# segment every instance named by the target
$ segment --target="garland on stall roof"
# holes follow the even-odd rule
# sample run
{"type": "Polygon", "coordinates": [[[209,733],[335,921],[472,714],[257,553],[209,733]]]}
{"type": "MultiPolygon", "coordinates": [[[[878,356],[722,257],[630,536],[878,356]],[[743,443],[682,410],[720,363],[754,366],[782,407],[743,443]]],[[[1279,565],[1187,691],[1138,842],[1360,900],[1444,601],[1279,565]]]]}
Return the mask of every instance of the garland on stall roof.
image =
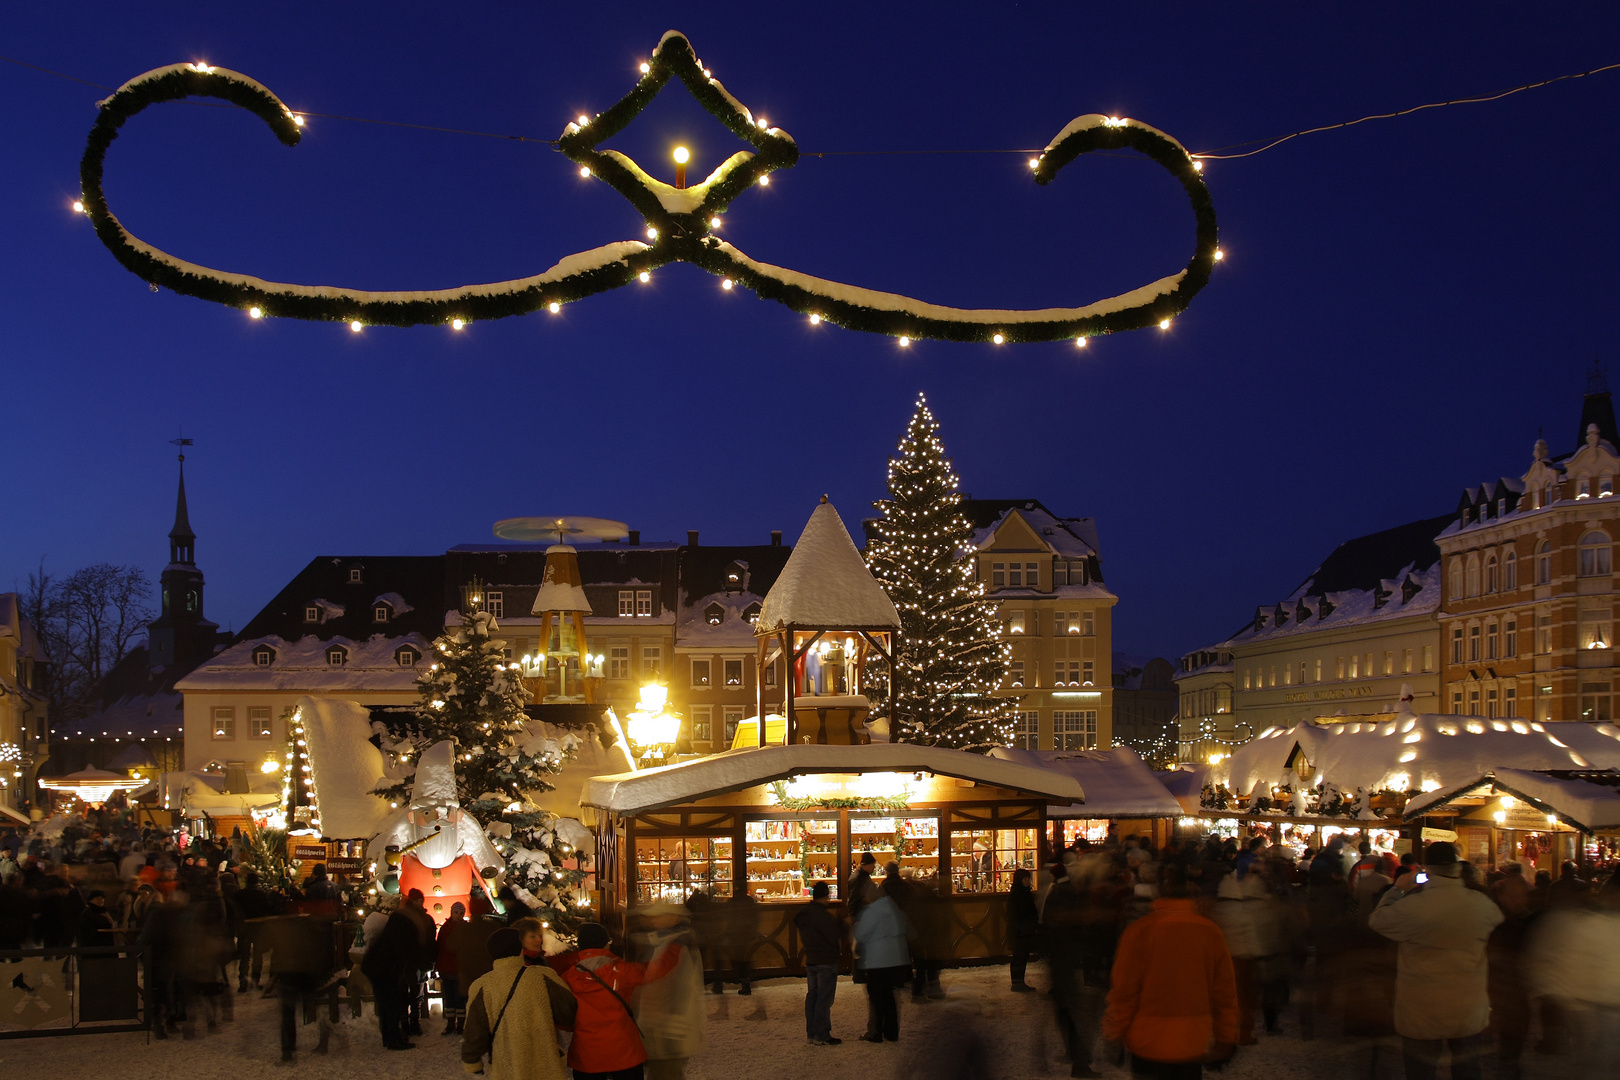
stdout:
{"type": "Polygon", "coordinates": [[[1219,254],[1214,206],[1196,162],[1181,144],[1161,131],[1132,120],[1089,114],[1071,121],[1030,164],[1033,179],[1044,186],[1077,157],[1098,150],[1136,150],[1158,163],[1183,184],[1196,218],[1194,252],[1185,269],[1141,288],[1082,307],[1028,310],[960,309],[844,284],[756,261],[712,234],[729,203],[772,171],[796,164],[799,150],[790,135],[754,116],[702,66],[684,35],[671,31],[659,42],[634,89],[605,112],[568,124],[555,146],[586,174],[606,182],[642,213],[650,242],[622,241],[568,256],[540,275],[482,285],[434,291],[377,292],[277,283],[182,261],[132,236],[109,210],[103,190],[104,158],[124,122],[152,104],[190,97],[220,98],[256,114],[289,148],[300,142],[302,119],[265,87],[243,74],[202,64],[175,64],[132,79],[102,103],[81,162],[81,203],[101,239],[123,266],[150,284],[265,316],[383,325],[462,324],[550,309],[628,284],[673,261],[687,261],[723,278],[724,287],[741,286],[810,318],[860,332],[967,342],[1030,342],[1075,339],[1159,325],[1179,314],[1206,283],[1219,254]],[[596,150],[601,142],[624,129],[673,78],[678,79],[704,108],[754,149],[733,154],[700,183],[684,189],[661,183],[621,152],[596,150]]]}
{"type": "Polygon", "coordinates": [[[769,786],[774,799],[784,810],[801,811],[817,809],[888,810],[904,810],[909,808],[910,788],[905,788],[899,796],[845,797],[834,798],[810,797],[795,797],[788,794],[786,781],[776,781],[769,786]]]}

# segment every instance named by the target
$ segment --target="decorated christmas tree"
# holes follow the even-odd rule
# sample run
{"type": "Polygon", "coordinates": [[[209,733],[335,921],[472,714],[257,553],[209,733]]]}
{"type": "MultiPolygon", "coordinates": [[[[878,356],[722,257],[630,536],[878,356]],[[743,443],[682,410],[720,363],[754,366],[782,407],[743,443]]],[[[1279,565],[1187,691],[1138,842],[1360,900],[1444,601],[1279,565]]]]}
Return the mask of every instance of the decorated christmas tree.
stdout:
{"type": "Polygon", "coordinates": [[[888,474],[889,499],[873,504],[882,516],[873,525],[867,553],[868,565],[898,609],[903,625],[896,660],[899,678],[896,715],[891,721],[891,739],[979,751],[1010,743],[1017,698],[996,696],[1010,658],[1010,647],[1002,638],[998,604],[988,597],[974,573],[972,529],[959,508],[958,480],[938,436],[938,425],[921,394],[888,474]]]}
{"type": "Polygon", "coordinates": [[[505,642],[490,636],[499,628],[490,613],[474,609],[460,627],[441,636],[434,644],[435,660],[418,679],[422,697],[412,720],[388,730],[384,746],[400,767],[402,779],[376,792],[402,806],[411,803],[415,763],[426,748],[448,739],[455,743],[455,791],[461,810],[475,818],[507,861],[506,883],[519,900],[561,933],[578,918],[577,888],[584,874],[577,866],[581,853],[563,837],[572,834],[566,826],[559,832],[559,817],[536,806],[531,799],[554,788],[550,780],[578,745],[572,734],[556,740],[531,733],[524,707],[530,696],[516,665],[505,660],[505,642]]]}

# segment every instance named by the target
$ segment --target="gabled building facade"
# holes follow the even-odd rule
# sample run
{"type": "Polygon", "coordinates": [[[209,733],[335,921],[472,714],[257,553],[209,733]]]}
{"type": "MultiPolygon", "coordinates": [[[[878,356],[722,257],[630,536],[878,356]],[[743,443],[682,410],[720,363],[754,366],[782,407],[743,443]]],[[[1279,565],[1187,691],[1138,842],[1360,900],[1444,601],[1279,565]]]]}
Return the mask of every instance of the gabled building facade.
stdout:
{"type": "Polygon", "coordinates": [[[1032,750],[1105,749],[1113,745],[1112,610],[1118,599],[1103,583],[1098,536],[1093,518],[1060,518],[1035,500],[989,500],[964,498],[959,506],[974,529],[975,569],[989,596],[999,601],[1005,639],[1012,645],[1012,657],[1002,692],[1022,699],[1013,745],[1032,750]]]}
{"type": "Polygon", "coordinates": [[[1611,398],[1601,374],[1594,374],[1584,401],[1576,450],[1554,457],[1544,439],[1537,439],[1526,473],[1465,491],[1457,512],[1437,541],[1445,561],[1445,600],[1439,615],[1444,653],[1444,699],[1437,711],[1487,717],[1524,717],[1544,722],[1613,720],[1616,677],[1614,543],[1620,536],[1620,500],[1614,489],[1620,473],[1620,445],[1611,398]]]}
{"type": "Polygon", "coordinates": [[[0,826],[26,820],[34,799],[34,775],[49,753],[49,733],[45,684],[50,669],[32,623],[23,612],[22,598],[16,593],[0,593],[0,805],[8,812],[0,815],[0,826]]]}

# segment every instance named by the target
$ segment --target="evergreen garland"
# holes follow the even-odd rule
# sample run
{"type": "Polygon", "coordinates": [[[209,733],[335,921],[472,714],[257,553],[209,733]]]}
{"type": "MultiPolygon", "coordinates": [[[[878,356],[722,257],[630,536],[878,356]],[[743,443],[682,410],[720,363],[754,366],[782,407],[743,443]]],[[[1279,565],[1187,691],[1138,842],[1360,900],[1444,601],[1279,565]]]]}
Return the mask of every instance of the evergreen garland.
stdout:
{"type": "Polygon", "coordinates": [[[105,154],[126,121],[152,104],[190,97],[213,97],[254,112],[290,148],[301,140],[300,118],[267,88],[240,73],[198,64],[178,64],[145,73],[122,86],[101,104],[80,165],[82,203],[101,241],[127,269],[154,286],[273,317],[403,326],[489,320],[549,309],[622,286],[673,261],[686,261],[814,319],[856,331],[964,342],[1050,342],[1145,328],[1180,314],[1207,283],[1216,258],[1217,227],[1212,200],[1193,158],[1176,140],[1143,123],[1091,114],[1074,119],[1031,163],[1033,180],[1044,186],[1077,157],[1096,150],[1136,150],[1175,175],[1186,191],[1196,220],[1194,252],[1183,271],[1142,288],[1082,307],[1035,310],[960,309],[826,280],[757,261],[711,234],[728,203],[772,171],[796,164],[799,150],[790,135],[755,118],[701,64],[686,37],[671,30],[660,40],[635,87],[609,110],[568,125],[554,145],[569,159],[625,197],[645,218],[651,243],[622,241],[569,256],[541,275],[483,285],[444,290],[376,292],[279,283],[219,271],[180,260],[133,237],[109,210],[103,188],[105,154]],[[698,184],[680,190],[655,179],[622,153],[595,149],[639,115],[671,79],[678,79],[707,111],[754,149],[735,153],[698,184]]]}
{"type": "Polygon", "coordinates": [[[997,695],[1011,657],[1011,646],[1002,639],[998,601],[986,597],[983,583],[976,579],[971,526],[959,508],[958,480],[938,436],[938,425],[921,394],[888,473],[889,498],[873,504],[882,516],[873,523],[866,562],[897,608],[902,624],[895,660],[899,670],[896,716],[891,718],[891,740],[983,752],[1010,742],[1018,697],[997,695]]]}
{"type": "Polygon", "coordinates": [[[585,873],[565,864],[580,856],[558,835],[558,816],[534,806],[531,797],[554,789],[549,780],[578,745],[571,735],[559,743],[530,736],[524,707],[530,696],[516,665],[504,659],[505,642],[490,636],[498,628],[495,619],[485,611],[473,611],[458,629],[449,631],[434,642],[435,660],[418,679],[420,702],[410,727],[387,731],[392,741],[384,746],[411,775],[376,792],[401,806],[410,804],[414,773],[413,761],[428,747],[447,739],[456,743],[456,787],[460,808],[481,826],[508,861],[504,883],[543,920],[564,933],[578,920],[575,893],[585,873]]]}
{"type": "Polygon", "coordinates": [[[777,805],[786,810],[799,811],[830,809],[875,810],[908,810],[910,803],[910,793],[909,788],[898,796],[839,797],[832,798],[816,797],[797,797],[788,795],[786,781],[776,781],[769,786],[777,805]]]}

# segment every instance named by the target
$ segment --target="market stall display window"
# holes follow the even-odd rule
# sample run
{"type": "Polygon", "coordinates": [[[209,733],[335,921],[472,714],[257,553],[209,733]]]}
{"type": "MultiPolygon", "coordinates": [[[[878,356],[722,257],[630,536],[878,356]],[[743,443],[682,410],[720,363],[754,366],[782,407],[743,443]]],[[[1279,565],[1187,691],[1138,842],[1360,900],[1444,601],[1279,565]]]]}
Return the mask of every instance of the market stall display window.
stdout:
{"type": "Polygon", "coordinates": [[[1107,840],[1110,823],[1108,819],[1081,819],[1076,818],[1061,820],[1063,845],[1067,847],[1082,838],[1093,844],[1101,844],[1107,840]]]}
{"type": "Polygon", "coordinates": [[[952,892],[966,894],[1010,891],[1014,872],[1021,867],[1035,872],[1040,854],[1040,830],[1033,828],[953,830],[951,837],[951,866],[952,892]]]}
{"type": "Polygon", "coordinates": [[[863,853],[870,851],[878,863],[871,878],[881,885],[888,861],[898,861],[903,865],[926,866],[930,872],[937,871],[939,847],[939,819],[934,816],[897,818],[889,817],[852,817],[850,821],[850,874],[854,871],[863,853]]]}
{"type": "Polygon", "coordinates": [[[832,888],[834,897],[838,897],[838,821],[837,817],[822,819],[781,818],[750,821],[745,824],[747,888],[756,899],[764,901],[796,900],[809,895],[809,885],[816,880],[826,880],[832,888]]]}
{"type": "Polygon", "coordinates": [[[641,836],[636,839],[636,893],[638,902],[667,901],[681,904],[695,891],[702,891],[717,899],[726,899],[732,895],[733,879],[732,840],[727,837],[685,837],[641,836]]]}

